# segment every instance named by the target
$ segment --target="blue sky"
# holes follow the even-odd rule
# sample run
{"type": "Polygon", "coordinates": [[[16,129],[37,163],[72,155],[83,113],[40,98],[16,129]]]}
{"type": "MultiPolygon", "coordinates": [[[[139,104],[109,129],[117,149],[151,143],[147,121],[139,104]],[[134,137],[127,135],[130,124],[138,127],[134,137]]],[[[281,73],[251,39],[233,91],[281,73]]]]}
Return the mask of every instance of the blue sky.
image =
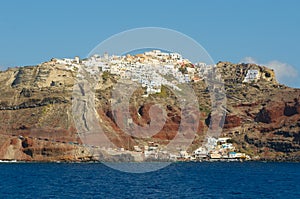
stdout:
{"type": "Polygon", "coordinates": [[[294,87],[300,87],[300,61],[299,57],[300,49],[300,1],[247,0],[243,1],[236,0],[226,1],[217,0],[203,1],[161,1],[157,0],[145,1],[82,1],[82,4],[78,1],[20,1],[10,0],[0,4],[0,66],[2,70],[10,66],[32,65],[46,61],[54,57],[72,57],[76,56],[85,57],[98,43],[119,32],[134,28],[151,26],[169,28],[183,33],[193,38],[205,48],[215,61],[229,61],[237,63],[242,61],[253,62],[270,66],[281,74],[277,74],[279,81],[294,87]]]}

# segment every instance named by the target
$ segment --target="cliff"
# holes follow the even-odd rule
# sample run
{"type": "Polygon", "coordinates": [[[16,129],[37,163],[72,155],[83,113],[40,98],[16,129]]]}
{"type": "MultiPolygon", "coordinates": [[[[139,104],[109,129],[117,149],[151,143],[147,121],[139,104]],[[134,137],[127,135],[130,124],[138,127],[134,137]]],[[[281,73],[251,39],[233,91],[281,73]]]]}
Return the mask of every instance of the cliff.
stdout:
{"type": "MultiPolygon", "coordinates": [[[[81,140],[77,133],[72,112],[72,96],[73,88],[78,69],[71,65],[58,63],[55,59],[36,66],[30,66],[10,69],[0,72],[0,90],[1,94],[0,105],[0,159],[13,159],[31,161],[88,161],[94,159],[91,150],[83,145],[81,140]]],[[[237,150],[245,152],[255,159],[268,160],[300,160],[300,107],[299,102],[300,90],[287,87],[276,82],[274,71],[268,68],[252,64],[234,64],[227,62],[219,62],[216,67],[224,79],[227,101],[225,122],[222,135],[231,137],[237,150]]],[[[123,133],[115,121],[114,116],[120,119],[123,115],[122,111],[111,111],[111,89],[119,77],[104,72],[97,83],[95,93],[96,110],[102,122],[104,131],[108,137],[117,147],[133,151],[134,146],[143,146],[150,141],[163,145],[168,143],[175,137],[180,125],[181,117],[180,108],[175,96],[167,87],[162,87],[160,93],[152,94],[147,97],[141,97],[145,92],[143,88],[139,87],[132,96],[129,111],[132,117],[133,122],[141,126],[145,126],[153,120],[159,120],[159,114],[152,114],[152,119],[149,113],[151,105],[159,104],[164,107],[167,117],[166,122],[160,132],[150,138],[144,139],[136,138],[123,133]]],[[[197,96],[201,113],[197,132],[189,151],[193,151],[202,144],[210,119],[211,112],[210,103],[210,98],[205,82],[201,80],[191,84],[197,96]]],[[[130,161],[130,156],[124,158],[130,161]]]]}

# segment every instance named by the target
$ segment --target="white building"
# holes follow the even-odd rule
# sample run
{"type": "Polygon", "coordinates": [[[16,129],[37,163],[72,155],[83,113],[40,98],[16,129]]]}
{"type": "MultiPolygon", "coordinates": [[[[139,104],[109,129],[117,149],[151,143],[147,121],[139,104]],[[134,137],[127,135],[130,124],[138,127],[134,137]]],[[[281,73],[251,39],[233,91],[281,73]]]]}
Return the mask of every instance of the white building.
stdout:
{"type": "Polygon", "coordinates": [[[259,77],[259,72],[258,70],[250,69],[249,71],[248,69],[246,76],[243,81],[244,82],[246,82],[257,81],[259,77]]]}
{"type": "Polygon", "coordinates": [[[204,147],[200,147],[193,152],[193,153],[196,158],[203,158],[207,157],[208,153],[206,149],[204,147]]]}
{"type": "Polygon", "coordinates": [[[79,56],[75,56],[74,60],[76,64],[79,64],[80,63],[80,59],[79,56]]]}

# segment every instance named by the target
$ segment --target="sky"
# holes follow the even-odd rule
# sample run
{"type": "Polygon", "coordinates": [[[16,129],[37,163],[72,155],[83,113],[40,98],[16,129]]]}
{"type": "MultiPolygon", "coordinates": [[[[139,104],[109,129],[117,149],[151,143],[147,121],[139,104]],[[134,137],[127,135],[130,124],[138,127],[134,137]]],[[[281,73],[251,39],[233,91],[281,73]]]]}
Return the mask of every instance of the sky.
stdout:
{"type": "Polygon", "coordinates": [[[234,63],[249,62],[268,66],[275,69],[278,81],[293,87],[300,88],[300,53],[300,1],[294,0],[262,0],[230,0],[226,1],[218,0],[200,0],[178,1],[174,0],[128,1],[94,1],[90,0],[82,1],[61,0],[35,1],[10,0],[1,2],[0,7],[0,69],[3,70],[9,67],[40,64],[54,57],[58,58],[79,56],[83,58],[87,56],[90,51],[102,41],[113,35],[133,28],[150,27],[160,27],[172,29],[188,35],[204,47],[211,56],[215,62],[222,61],[229,61],[234,63]]]}

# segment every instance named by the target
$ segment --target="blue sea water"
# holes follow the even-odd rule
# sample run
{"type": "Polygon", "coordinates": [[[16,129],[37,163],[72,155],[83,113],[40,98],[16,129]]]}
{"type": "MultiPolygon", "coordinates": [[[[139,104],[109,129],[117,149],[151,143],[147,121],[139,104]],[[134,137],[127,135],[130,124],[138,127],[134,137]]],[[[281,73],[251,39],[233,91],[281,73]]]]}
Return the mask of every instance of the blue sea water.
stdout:
{"type": "Polygon", "coordinates": [[[223,162],[203,162],[201,163],[175,163],[163,169],[153,172],[137,174],[121,172],[110,168],[100,163],[84,163],[80,164],[56,163],[6,163],[0,164],[0,198],[300,198],[300,163],[276,163],[246,162],[242,163],[236,162],[227,163],[223,162]]]}

